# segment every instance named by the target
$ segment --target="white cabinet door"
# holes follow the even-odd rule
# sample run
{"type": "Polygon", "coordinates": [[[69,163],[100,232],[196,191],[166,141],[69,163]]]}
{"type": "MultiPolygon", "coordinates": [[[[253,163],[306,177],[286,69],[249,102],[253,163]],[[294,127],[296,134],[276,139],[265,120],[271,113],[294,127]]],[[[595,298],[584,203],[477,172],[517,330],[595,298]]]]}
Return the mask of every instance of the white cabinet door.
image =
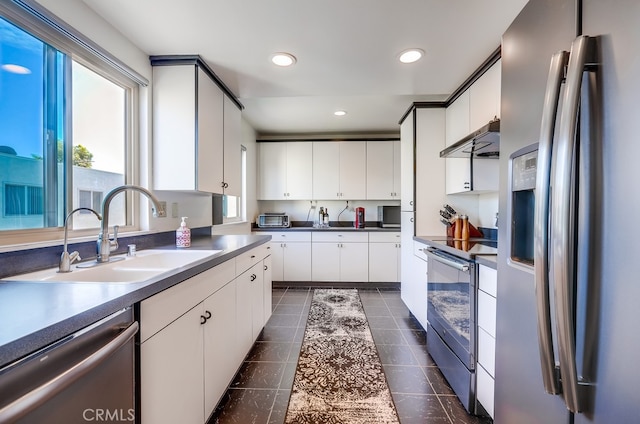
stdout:
{"type": "Polygon", "coordinates": [[[395,175],[396,171],[394,166],[395,162],[394,153],[396,143],[392,141],[385,141],[375,142],[371,141],[367,143],[367,164],[366,168],[367,176],[367,199],[378,200],[383,200],[394,199],[395,187],[395,175]]]}
{"type": "Polygon", "coordinates": [[[272,255],[268,255],[263,261],[263,296],[264,302],[263,307],[264,315],[263,320],[263,324],[266,324],[272,314],[272,255]]]}
{"type": "Polygon", "coordinates": [[[313,198],[319,200],[328,200],[339,199],[354,200],[366,198],[366,142],[313,142],[313,198]]]}
{"type": "Polygon", "coordinates": [[[287,142],[287,168],[286,191],[288,200],[308,200],[312,199],[312,187],[313,147],[311,142],[287,142]]]}
{"type": "Polygon", "coordinates": [[[369,242],[369,282],[399,282],[399,257],[400,243],[373,243],[369,242]]]}
{"type": "Polygon", "coordinates": [[[416,216],[416,234],[422,235],[427,234],[444,234],[444,228],[440,222],[438,212],[447,201],[445,195],[445,161],[439,157],[439,152],[444,148],[445,132],[445,110],[441,108],[420,108],[415,111],[416,117],[416,148],[415,205],[418,212],[416,216]]]}
{"type": "Polygon", "coordinates": [[[473,131],[485,125],[492,120],[500,117],[501,70],[501,63],[499,60],[490,68],[469,88],[470,100],[470,111],[469,122],[470,130],[473,131]]]}
{"type": "Polygon", "coordinates": [[[241,158],[241,111],[229,97],[224,96],[224,164],[223,168],[224,172],[224,194],[234,196],[241,196],[242,192],[242,178],[241,171],[242,167],[241,158]]]}
{"type": "Polygon", "coordinates": [[[199,304],[140,345],[141,395],[141,421],[146,424],[161,424],[186,423],[201,424],[205,421],[203,388],[204,384],[203,360],[204,361],[201,317],[203,313],[203,304],[199,304]],[[176,366],[176,364],[185,364],[185,366],[176,366]]]}
{"type": "Polygon", "coordinates": [[[258,152],[259,156],[258,171],[258,183],[259,193],[258,198],[261,200],[281,200],[286,199],[287,159],[287,149],[285,143],[277,143],[258,143],[258,152]]]}
{"type": "Polygon", "coordinates": [[[284,270],[283,281],[312,281],[312,242],[286,242],[284,248],[284,257],[283,268],[284,270]]]}
{"type": "Polygon", "coordinates": [[[204,302],[204,316],[206,320],[202,326],[204,333],[204,416],[208,417],[223,395],[237,368],[237,360],[238,354],[233,348],[236,338],[235,320],[229,318],[236,316],[236,282],[231,282],[209,297],[204,302]]]}
{"type": "Polygon", "coordinates": [[[344,282],[368,282],[368,243],[341,243],[339,248],[340,252],[340,277],[339,281],[344,282]]]}
{"type": "Polygon", "coordinates": [[[393,198],[399,200],[401,195],[401,141],[394,141],[393,144],[394,171],[393,180],[393,198]]]}
{"type": "Polygon", "coordinates": [[[340,147],[340,199],[353,200],[366,199],[366,142],[362,141],[350,142],[338,143],[340,147]]]}
{"type": "Polygon", "coordinates": [[[244,357],[249,351],[253,343],[253,327],[252,304],[252,286],[250,270],[247,270],[236,278],[236,303],[237,307],[236,314],[236,337],[238,349],[237,365],[240,365],[244,357]]]}
{"type": "Polygon", "coordinates": [[[340,143],[336,142],[313,142],[313,176],[312,180],[313,190],[313,198],[317,200],[331,200],[340,198],[340,143]]]}
{"type": "MultiPolygon", "coordinates": [[[[470,133],[469,119],[470,101],[469,90],[467,90],[446,109],[446,146],[452,145],[470,133]]],[[[447,158],[445,163],[446,167],[446,193],[450,194],[468,191],[471,189],[471,180],[469,159],[461,158],[447,158]]]]}
{"type": "Polygon", "coordinates": [[[284,255],[285,243],[279,242],[270,242],[271,250],[271,276],[274,281],[284,281],[284,255]]]}
{"type": "Polygon", "coordinates": [[[177,65],[173,66],[154,66],[153,71],[153,174],[154,190],[181,190],[222,193],[223,165],[224,158],[223,153],[224,134],[223,129],[223,100],[225,96],[211,78],[198,66],[177,65]]]}
{"type": "Polygon", "coordinates": [[[251,289],[251,309],[250,313],[252,317],[252,337],[251,342],[253,342],[258,336],[264,325],[264,265],[262,261],[255,265],[247,272],[250,273],[249,278],[251,289]]]}
{"type": "Polygon", "coordinates": [[[340,252],[339,243],[329,242],[312,242],[312,281],[340,281],[340,252]]]}
{"type": "Polygon", "coordinates": [[[401,211],[415,211],[414,194],[414,188],[415,168],[414,157],[415,151],[414,140],[415,110],[401,123],[400,132],[401,139],[400,144],[400,157],[401,211]]]}

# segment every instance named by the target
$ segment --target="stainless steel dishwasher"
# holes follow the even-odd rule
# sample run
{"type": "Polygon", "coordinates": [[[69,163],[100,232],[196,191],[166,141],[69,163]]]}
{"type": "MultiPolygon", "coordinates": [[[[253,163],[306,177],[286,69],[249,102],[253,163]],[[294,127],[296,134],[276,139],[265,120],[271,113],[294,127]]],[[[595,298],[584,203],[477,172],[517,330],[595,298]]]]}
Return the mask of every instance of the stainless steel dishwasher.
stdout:
{"type": "Polygon", "coordinates": [[[134,321],[132,308],[127,308],[5,367],[0,370],[0,423],[76,423],[99,422],[131,422],[135,421],[134,354],[134,337],[138,330],[138,323],[134,321]]]}

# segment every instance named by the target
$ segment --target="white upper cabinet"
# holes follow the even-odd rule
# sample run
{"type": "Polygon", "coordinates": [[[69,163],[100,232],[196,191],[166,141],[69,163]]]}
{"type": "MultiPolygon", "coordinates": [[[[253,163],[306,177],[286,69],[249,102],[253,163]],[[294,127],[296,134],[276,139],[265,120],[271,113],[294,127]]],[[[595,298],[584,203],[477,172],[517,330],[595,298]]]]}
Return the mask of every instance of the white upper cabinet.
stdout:
{"type": "Polygon", "coordinates": [[[400,198],[400,141],[369,141],[367,144],[367,162],[366,166],[367,176],[367,182],[366,186],[367,194],[367,199],[376,200],[395,200],[400,198]]]}
{"type": "Polygon", "coordinates": [[[500,117],[501,74],[501,63],[499,60],[477,80],[469,89],[469,123],[470,131],[473,131],[485,125],[496,117],[500,117]]]}
{"type": "Polygon", "coordinates": [[[259,156],[258,200],[310,200],[312,192],[312,154],[313,150],[311,142],[264,142],[258,144],[259,156]]]}
{"type": "Polygon", "coordinates": [[[242,167],[241,160],[241,135],[241,111],[238,107],[229,97],[224,96],[224,136],[223,193],[228,195],[237,196],[241,196],[242,192],[242,177],[241,173],[242,167]]]}
{"type": "Polygon", "coordinates": [[[200,191],[214,193],[222,193],[223,169],[223,101],[224,95],[213,80],[199,67],[193,65],[153,66],[153,185],[156,190],[200,191]]]}
{"type": "MultiPolygon", "coordinates": [[[[446,109],[446,133],[445,138],[447,147],[453,144],[470,133],[469,111],[470,107],[470,94],[468,89],[446,109]]],[[[446,174],[445,181],[447,194],[457,193],[471,190],[471,179],[469,159],[463,158],[445,158],[446,174]]]]}
{"type": "Polygon", "coordinates": [[[415,153],[415,148],[414,144],[415,140],[415,111],[408,115],[401,124],[400,131],[401,138],[400,143],[401,152],[400,153],[400,165],[401,169],[400,173],[401,183],[401,211],[415,211],[414,192],[415,153]]]}
{"type": "Polygon", "coordinates": [[[331,200],[338,199],[353,200],[366,199],[366,180],[367,176],[366,167],[366,142],[313,142],[313,198],[319,200],[331,200]]]}
{"type": "MultiPolygon", "coordinates": [[[[447,108],[446,115],[446,146],[451,145],[487,124],[492,120],[500,117],[501,69],[501,64],[499,60],[490,68],[447,108]]],[[[473,176],[470,159],[464,158],[446,158],[446,193],[451,194],[469,192],[489,192],[498,190],[498,161],[494,159],[473,159],[473,176]]]]}

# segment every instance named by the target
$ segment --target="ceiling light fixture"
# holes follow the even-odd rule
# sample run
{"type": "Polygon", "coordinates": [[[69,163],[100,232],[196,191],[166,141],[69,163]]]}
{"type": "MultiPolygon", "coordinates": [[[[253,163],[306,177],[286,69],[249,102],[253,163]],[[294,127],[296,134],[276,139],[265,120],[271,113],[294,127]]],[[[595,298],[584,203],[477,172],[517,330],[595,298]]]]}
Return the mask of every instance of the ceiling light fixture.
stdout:
{"type": "Polygon", "coordinates": [[[4,64],[0,67],[5,71],[13,73],[22,75],[26,75],[31,74],[31,70],[25,67],[19,65],[13,64],[4,64]]]}
{"type": "Polygon", "coordinates": [[[423,57],[424,53],[424,51],[420,49],[416,48],[411,48],[413,49],[408,49],[402,52],[399,56],[399,58],[400,62],[405,63],[413,63],[417,61],[423,57]]]}
{"type": "Polygon", "coordinates": [[[288,53],[284,52],[273,53],[271,57],[271,62],[278,66],[285,67],[291,66],[295,64],[297,60],[294,56],[288,53]]]}
{"type": "Polygon", "coordinates": [[[348,113],[346,111],[342,110],[338,110],[334,112],[334,115],[337,116],[344,116],[348,113]]]}

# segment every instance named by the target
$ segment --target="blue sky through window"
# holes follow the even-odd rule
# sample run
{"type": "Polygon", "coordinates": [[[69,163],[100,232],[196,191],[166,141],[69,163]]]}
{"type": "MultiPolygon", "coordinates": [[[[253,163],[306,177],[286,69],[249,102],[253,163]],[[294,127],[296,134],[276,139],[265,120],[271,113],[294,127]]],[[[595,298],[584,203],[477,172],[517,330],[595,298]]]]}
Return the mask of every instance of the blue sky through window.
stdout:
{"type": "Polygon", "coordinates": [[[42,107],[43,91],[43,54],[44,46],[42,42],[0,18],[0,145],[10,146],[21,156],[42,155],[43,131],[43,115],[42,107]],[[29,73],[17,73],[11,70],[15,64],[29,71],[29,73]]]}

